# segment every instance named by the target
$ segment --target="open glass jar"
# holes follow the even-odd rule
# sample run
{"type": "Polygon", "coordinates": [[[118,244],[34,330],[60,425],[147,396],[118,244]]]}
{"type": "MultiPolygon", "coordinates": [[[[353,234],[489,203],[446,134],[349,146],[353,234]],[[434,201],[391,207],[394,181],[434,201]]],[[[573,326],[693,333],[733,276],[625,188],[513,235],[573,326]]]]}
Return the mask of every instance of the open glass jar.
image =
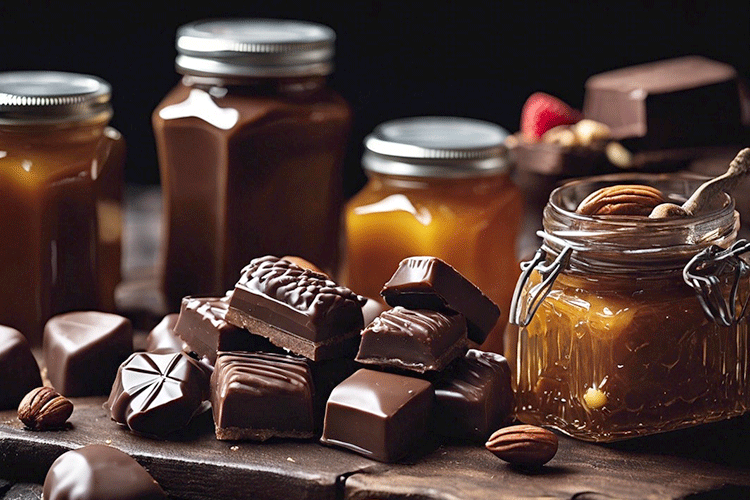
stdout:
{"type": "Polygon", "coordinates": [[[516,378],[518,418],[524,422],[551,426],[579,439],[605,442],[680,428],[740,415],[750,407],[748,384],[750,350],[745,309],[748,301],[750,268],[739,255],[750,250],[748,243],[735,241],[740,222],[730,195],[719,196],[704,213],[688,219],[650,219],[643,217],[601,217],[576,214],[575,209],[584,197],[603,186],[617,184],[645,184],[659,188],[670,202],[681,203],[706,179],[691,176],[630,174],[595,177],[568,183],[553,191],[544,212],[543,245],[533,261],[525,264],[511,309],[511,322],[517,326],[516,378]]]}

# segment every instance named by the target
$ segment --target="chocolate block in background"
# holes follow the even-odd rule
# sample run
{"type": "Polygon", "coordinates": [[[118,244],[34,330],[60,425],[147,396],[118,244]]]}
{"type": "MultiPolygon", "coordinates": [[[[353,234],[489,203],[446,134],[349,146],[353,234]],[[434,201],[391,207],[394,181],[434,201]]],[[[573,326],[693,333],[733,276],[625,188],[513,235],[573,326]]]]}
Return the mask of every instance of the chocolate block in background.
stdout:
{"type": "Polygon", "coordinates": [[[620,141],[630,150],[662,150],[731,144],[740,141],[745,133],[743,122],[740,83],[736,70],[729,65],[698,56],[687,56],[622,68],[592,76],[585,83],[584,116],[610,126],[613,139],[620,141]]]}
{"type": "Polygon", "coordinates": [[[418,449],[428,427],[433,405],[434,393],[431,382],[402,375],[365,369],[360,369],[333,390],[327,402],[323,434],[320,441],[324,444],[338,446],[382,462],[395,462],[418,449]]]}
{"type": "Polygon", "coordinates": [[[498,354],[471,349],[465,355],[454,362],[435,383],[435,404],[433,424],[435,432],[440,435],[480,442],[484,442],[494,431],[506,424],[512,419],[515,402],[514,394],[511,384],[511,372],[506,358],[498,354]]]}
{"type": "Polygon", "coordinates": [[[308,360],[299,357],[266,353],[232,352],[221,352],[218,357],[211,381],[211,398],[217,440],[253,440],[264,441],[272,437],[301,438],[313,438],[320,427],[316,419],[315,386],[308,360]]]}
{"type": "Polygon", "coordinates": [[[185,297],[182,301],[181,310],[174,331],[186,344],[189,350],[207,359],[210,364],[215,363],[218,351],[264,351],[279,352],[280,350],[263,337],[251,333],[247,330],[230,324],[226,320],[226,316],[229,306],[229,297],[185,297]]]}
{"type": "Polygon", "coordinates": [[[364,323],[365,326],[369,325],[372,321],[382,313],[391,308],[387,305],[378,300],[367,297],[365,303],[362,308],[364,323]]]}
{"type": "Polygon", "coordinates": [[[466,331],[466,321],[463,315],[450,310],[441,312],[430,310],[413,310],[397,306],[392,309],[384,312],[363,330],[358,354],[355,360],[364,364],[408,370],[422,373],[441,370],[465,351],[467,342],[466,331]]]}
{"type": "Polygon", "coordinates": [[[138,433],[162,437],[179,430],[186,428],[195,415],[207,407],[202,404],[209,399],[209,376],[195,359],[183,352],[167,353],[141,353],[133,354],[120,366],[107,403],[111,417],[114,421],[138,433]]]}
{"type": "Polygon", "coordinates": [[[34,388],[43,386],[39,367],[32,353],[28,342],[24,335],[12,328],[5,326],[0,326],[0,410],[16,408],[25,395],[34,388]]]}
{"type": "Polygon", "coordinates": [[[125,453],[111,446],[95,444],[85,446],[78,449],[65,452],[56,459],[50,468],[44,481],[43,498],[47,500],[69,500],[74,498],[80,500],[154,500],[167,499],[167,495],[146,470],[134,459],[125,453]]]}
{"type": "Polygon", "coordinates": [[[170,313],[163,318],[149,333],[146,338],[146,352],[158,352],[162,353],[173,352],[179,352],[187,347],[184,341],[177,336],[174,332],[174,327],[179,316],[177,313],[170,313]]]}
{"type": "Polygon", "coordinates": [[[133,351],[133,340],[132,327],[129,320],[119,315],[95,311],[77,311],[54,316],[46,323],[44,331],[43,352],[50,382],[59,393],[68,397],[79,396],[108,395],[110,391],[120,365],[133,351]]]}
{"type": "Polygon", "coordinates": [[[428,309],[439,310],[448,308],[464,315],[466,319],[469,339],[479,344],[483,342],[500,317],[500,311],[497,305],[472,283],[447,263],[435,257],[417,256],[403,259],[390,280],[384,285],[381,294],[390,306],[401,306],[411,309],[428,309]]]}
{"type": "Polygon", "coordinates": [[[231,296],[226,318],[229,323],[270,339],[273,344],[315,361],[355,355],[358,346],[360,333],[364,325],[362,307],[367,300],[345,287],[337,285],[326,276],[298,266],[288,261],[271,256],[254,259],[244,270],[231,296]]]}

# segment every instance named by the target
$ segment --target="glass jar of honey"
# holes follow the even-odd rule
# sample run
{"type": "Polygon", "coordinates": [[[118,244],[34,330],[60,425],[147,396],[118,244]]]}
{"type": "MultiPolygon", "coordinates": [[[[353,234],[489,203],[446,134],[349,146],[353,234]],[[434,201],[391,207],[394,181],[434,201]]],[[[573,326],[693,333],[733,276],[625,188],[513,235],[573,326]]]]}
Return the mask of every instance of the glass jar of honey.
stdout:
{"type": "Polygon", "coordinates": [[[691,176],[631,174],[604,176],[570,182],[553,191],[543,214],[543,245],[533,261],[525,264],[511,311],[511,323],[518,325],[516,362],[517,418],[527,423],[551,426],[579,439],[606,442],[676,429],[740,415],[750,408],[748,385],[750,348],[745,310],[750,292],[750,268],[741,257],[750,247],[746,241],[735,241],[740,222],[730,195],[718,196],[706,210],[690,218],[651,219],[644,217],[580,215],[575,209],[584,197],[603,186],[618,184],[642,184],[659,188],[669,202],[682,203],[705,179],[691,176]]]}
{"type": "Polygon", "coordinates": [[[352,290],[371,298],[380,298],[379,292],[404,258],[417,255],[438,257],[451,265],[477,286],[500,307],[502,315],[496,327],[484,344],[485,349],[501,352],[503,331],[507,322],[507,313],[518,272],[515,244],[522,216],[522,201],[520,192],[509,178],[509,166],[504,141],[508,133],[499,126],[479,120],[451,117],[417,117],[390,121],[379,125],[365,140],[365,151],[362,162],[369,182],[349,201],[345,210],[345,264],[341,277],[352,290]]]}
{"type": "Polygon", "coordinates": [[[114,310],[114,289],[120,279],[121,233],[121,206],[125,145],[121,135],[108,124],[112,116],[110,84],[94,76],[57,72],[0,72],[0,231],[3,236],[0,246],[0,323],[18,329],[34,344],[39,345],[45,320],[58,313],[79,309],[114,310]]]}
{"type": "Polygon", "coordinates": [[[236,281],[242,268],[253,258],[267,254],[300,256],[332,274],[338,263],[339,217],[343,201],[341,169],[351,122],[351,109],[342,97],[326,85],[326,76],[332,72],[335,35],[328,27],[300,21],[235,19],[198,21],[178,28],[176,70],[184,75],[180,83],[162,100],[152,116],[160,166],[164,212],[164,238],[161,259],[162,286],[171,309],[179,309],[181,298],[188,295],[223,295],[236,281]]]}

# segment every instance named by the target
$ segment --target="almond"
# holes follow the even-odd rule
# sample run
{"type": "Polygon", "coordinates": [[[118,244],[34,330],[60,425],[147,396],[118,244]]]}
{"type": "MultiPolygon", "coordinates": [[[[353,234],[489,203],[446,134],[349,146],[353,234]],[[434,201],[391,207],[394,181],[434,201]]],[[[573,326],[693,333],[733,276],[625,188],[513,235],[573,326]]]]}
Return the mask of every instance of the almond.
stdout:
{"type": "Polygon", "coordinates": [[[46,430],[59,428],[63,427],[65,423],[72,413],[74,408],[72,402],[58,393],[52,387],[39,387],[29,392],[21,401],[18,408],[18,417],[25,425],[33,430],[46,430]]]}
{"type": "Polygon", "coordinates": [[[654,208],[665,201],[661,191],[653,187],[644,185],[615,185],[602,188],[592,193],[582,200],[576,209],[576,213],[587,215],[613,215],[648,216],[654,208]]]}
{"type": "Polygon", "coordinates": [[[556,453],[558,448],[558,438],[554,433],[544,428],[532,425],[523,424],[502,428],[494,432],[485,445],[487,449],[501,459],[513,465],[528,467],[539,467],[550,461],[556,453]]]}

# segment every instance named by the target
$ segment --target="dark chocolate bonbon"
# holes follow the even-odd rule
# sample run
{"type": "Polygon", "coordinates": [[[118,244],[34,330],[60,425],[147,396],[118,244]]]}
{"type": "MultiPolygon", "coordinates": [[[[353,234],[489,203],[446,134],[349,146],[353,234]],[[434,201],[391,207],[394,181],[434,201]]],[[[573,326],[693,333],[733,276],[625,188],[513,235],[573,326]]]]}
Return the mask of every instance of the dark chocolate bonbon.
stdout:
{"type": "Polygon", "coordinates": [[[178,337],[174,332],[174,327],[179,316],[177,313],[171,313],[164,316],[162,320],[150,331],[146,339],[146,352],[159,352],[163,353],[170,352],[181,352],[186,346],[183,340],[178,337]]]}
{"type": "Polygon", "coordinates": [[[5,326],[0,326],[0,410],[16,408],[25,395],[33,389],[42,385],[39,367],[32,353],[26,338],[18,330],[5,326]]]}

